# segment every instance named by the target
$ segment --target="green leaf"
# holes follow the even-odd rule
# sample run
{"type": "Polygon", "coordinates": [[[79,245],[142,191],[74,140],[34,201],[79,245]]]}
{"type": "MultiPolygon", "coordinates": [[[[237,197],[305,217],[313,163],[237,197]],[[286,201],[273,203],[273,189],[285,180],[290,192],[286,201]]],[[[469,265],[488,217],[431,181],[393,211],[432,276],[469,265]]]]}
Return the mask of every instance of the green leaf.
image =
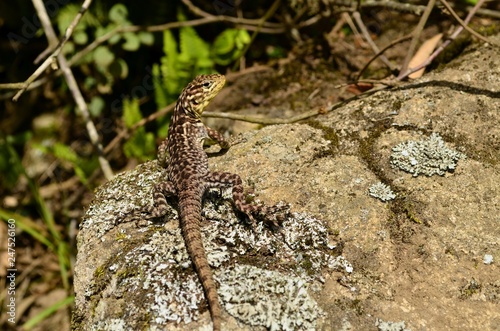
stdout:
{"type": "MultiPolygon", "coordinates": [[[[142,161],[149,159],[154,155],[156,148],[154,134],[146,132],[144,127],[139,127],[129,140],[123,145],[123,150],[126,156],[130,158],[132,157],[137,158],[142,161]]],[[[126,126],[130,128],[136,123],[141,120],[143,116],[139,108],[139,103],[137,99],[125,99],[123,105],[123,120],[126,126]]]]}
{"type": "Polygon", "coordinates": [[[86,76],[84,82],[84,86],[86,90],[92,89],[92,88],[96,86],[96,78],[92,76],[86,76]]]}
{"type": "Polygon", "coordinates": [[[93,96],[89,105],[89,110],[91,114],[93,117],[97,117],[101,115],[103,110],[105,106],[105,102],[102,97],[98,96],[93,96]]]}
{"type": "Polygon", "coordinates": [[[242,51],[251,40],[249,33],[245,30],[231,29],[225,29],[216,39],[212,47],[212,51],[214,60],[217,64],[223,65],[227,65],[233,61],[237,59],[242,55],[242,51]]]}
{"type": "Polygon", "coordinates": [[[68,146],[58,142],[56,142],[53,147],[53,152],[54,156],[62,160],[69,161],[69,162],[74,164],[76,163],[78,159],[78,155],[68,146]]]}
{"type": "Polygon", "coordinates": [[[109,71],[111,72],[113,76],[118,77],[121,79],[123,79],[127,78],[129,70],[126,61],[120,58],[117,59],[117,60],[112,63],[109,67],[109,71]]]}
{"type": "Polygon", "coordinates": [[[126,6],[120,3],[117,3],[110,9],[109,14],[109,19],[114,22],[118,24],[123,23],[127,21],[128,11],[126,6]]]}
{"type": "Polygon", "coordinates": [[[57,25],[60,33],[63,34],[74,18],[78,13],[80,9],[80,7],[76,4],[68,4],[61,8],[60,8],[59,12],[57,16],[57,25]]]}
{"type": "Polygon", "coordinates": [[[62,52],[64,55],[71,54],[73,54],[75,51],[75,46],[73,42],[71,41],[69,41],[65,43],[63,47],[62,52]]]}
{"type": "MultiPolygon", "coordinates": [[[[95,37],[96,39],[101,37],[110,32],[116,29],[118,25],[113,23],[111,23],[104,27],[101,27],[103,26],[97,28],[95,33],[95,37]]],[[[121,35],[119,33],[114,35],[109,39],[108,38],[108,43],[112,45],[117,43],[121,39],[121,35]]]]}
{"type": "Polygon", "coordinates": [[[139,105],[139,101],[136,99],[125,99],[123,103],[123,113],[122,117],[127,128],[130,128],[136,123],[142,119],[142,114],[140,111],[139,105]]]}
{"type": "Polygon", "coordinates": [[[13,188],[17,182],[20,176],[24,171],[22,164],[17,162],[17,156],[12,154],[16,149],[16,148],[21,149],[31,137],[31,132],[24,132],[14,136],[0,137],[0,172],[3,174],[0,177],[0,184],[4,187],[13,188]]]}
{"type": "Polygon", "coordinates": [[[116,34],[112,36],[108,41],[108,43],[112,45],[117,43],[121,40],[122,36],[120,34],[116,34]]]}
{"type": "MultiPolygon", "coordinates": [[[[51,149],[53,155],[60,160],[65,161],[70,163],[72,167],[75,171],[75,173],[80,180],[84,185],[88,185],[87,177],[87,173],[79,166],[85,163],[85,161],[77,155],[75,151],[70,147],[57,141],[51,149]]],[[[93,170],[89,169],[89,173],[93,170]]]]}
{"type": "Polygon", "coordinates": [[[154,41],[154,36],[152,33],[143,31],[138,33],[138,36],[141,43],[149,46],[153,45],[154,41]]]}
{"type": "Polygon", "coordinates": [[[215,54],[217,55],[226,54],[230,52],[234,49],[235,45],[235,41],[238,31],[239,30],[233,29],[227,29],[222,32],[222,33],[218,35],[213,44],[213,49],[215,54]]]}
{"type": "Polygon", "coordinates": [[[160,67],[158,64],[154,64],[152,69],[155,100],[156,104],[158,108],[162,108],[167,106],[170,100],[166,89],[162,83],[162,80],[160,71],[160,67]]]}
{"type": "Polygon", "coordinates": [[[133,157],[137,158],[142,161],[145,161],[152,158],[154,154],[155,150],[155,144],[154,137],[153,133],[146,133],[144,127],[140,127],[136,132],[123,146],[124,154],[129,158],[133,157]]]}
{"type": "Polygon", "coordinates": [[[247,30],[240,29],[239,31],[238,29],[238,33],[235,40],[236,46],[239,50],[241,50],[248,45],[251,41],[251,37],[247,30]]]}
{"type": "MultiPolygon", "coordinates": [[[[69,4],[60,7],[56,19],[58,28],[61,35],[64,33],[67,28],[71,23],[75,17],[79,12],[81,8],[80,4],[69,4]]],[[[82,17],[75,30],[84,30],[88,27],[96,27],[100,26],[100,22],[89,10],[82,17]]]]}
{"type": "Polygon", "coordinates": [[[95,50],[93,54],[94,60],[96,64],[104,68],[108,67],[113,61],[115,57],[113,53],[110,51],[108,47],[104,46],[98,46],[95,50]]]}
{"type": "Polygon", "coordinates": [[[171,31],[167,29],[164,33],[164,45],[163,49],[166,55],[161,58],[161,74],[163,78],[162,80],[166,91],[169,96],[170,96],[178,92],[181,87],[179,87],[179,78],[178,74],[179,74],[177,66],[179,59],[179,55],[177,51],[177,43],[171,31]]]}
{"type": "Polygon", "coordinates": [[[161,58],[161,73],[164,78],[169,77],[169,80],[174,79],[175,81],[176,77],[175,64],[178,60],[177,43],[171,31],[167,29],[164,33],[164,41],[163,39],[164,44],[163,49],[165,56],[161,58]]]}
{"type": "Polygon", "coordinates": [[[74,302],[74,296],[69,296],[64,299],[60,301],[53,304],[47,308],[38,313],[22,325],[22,328],[28,330],[38,325],[45,320],[51,315],[62,308],[69,306],[74,302]]]}
{"type": "Polygon", "coordinates": [[[86,30],[79,29],[75,29],[75,30],[72,36],[74,43],[79,45],[83,45],[87,43],[88,41],[88,37],[86,32],[84,31],[86,30]]]}
{"type": "Polygon", "coordinates": [[[179,34],[180,40],[180,44],[181,54],[186,53],[191,59],[210,58],[210,49],[208,44],[204,40],[199,37],[194,28],[190,27],[182,27],[179,34]]]}
{"type": "Polygon", "coordinates": [[[129,51],[135,51],[139,49],[140,45],[140,41],[139,37],[135,34],[131,32],[127,32],[123,34],[125,41],[125,43],[121,45],[123,49],[129,51]]]}

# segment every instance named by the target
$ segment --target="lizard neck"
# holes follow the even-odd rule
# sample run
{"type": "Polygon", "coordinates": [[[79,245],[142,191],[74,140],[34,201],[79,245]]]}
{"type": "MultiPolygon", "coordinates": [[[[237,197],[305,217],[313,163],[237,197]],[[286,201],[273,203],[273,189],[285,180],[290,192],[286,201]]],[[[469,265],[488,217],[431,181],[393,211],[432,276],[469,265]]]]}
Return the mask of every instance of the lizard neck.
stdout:
{"type": "Polygon", "coordinates": [[[197,123],[201,122],[201,119],[199,115],[195,113],[187,111],[185,107],[182,106],[182,102],[177,102],[174,109],[173,115],[171,121],[171,126],[180,125],[187,122],[193,123],[197,123]]]}

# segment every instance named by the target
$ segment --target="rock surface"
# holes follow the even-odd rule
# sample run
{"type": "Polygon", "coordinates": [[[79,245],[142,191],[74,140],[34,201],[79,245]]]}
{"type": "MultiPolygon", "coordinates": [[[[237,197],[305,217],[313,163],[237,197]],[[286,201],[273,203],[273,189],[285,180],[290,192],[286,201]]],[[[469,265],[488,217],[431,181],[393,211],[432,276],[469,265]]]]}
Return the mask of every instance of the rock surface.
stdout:
{"type": "MultiPolygon", "coordinates": [[[[500,330],[500,165],[500,59],[497,48],[482,44],[440,70],[415,82],[356,101],[302,124],[272,126],[242,134],[240,142],[222,156],[210,158],[210,169],[238,173],[256,198],[268,204],[284,201],[291,204],[293,213],[284,228],[289,237],[281,237],[262,227],[256,235],[249,231],[240,215],[235,215],[226,196],[209,196],[205,205],[206,225],[203,230],[211,264],[222,289],[224,330],[284,329],[354,330],[500,330]],[[426,140],[436,132],[449,148],[467,156],[458,160],[455,169],[446,168],[443,176],[413,175],[391,166],[393,147],[405,142],[426,140]],[[234,312],[236,303],[247,294],[247,284],[236,294],[223,289],[227,285],[246,281],[252,279],[256,294],[248,300],[258,307],[260,301],[271,317],[261,322],[262,314],[243,305],[234,312]],[[384,202],[369,195],[369,187],[379,182],[388,185],[396,195],[395,199],[384,202]]],[[[178,319],[169,323],[169,329],[210,330],[210,318],[201,290],[184,251],[174,208],[167,219],[145,224],[119,223],[121,217],[151,202],[152,183],[166,176],[153,160],[118,177],[98,190],[82,224],[78,239],[79,250],[75,272],[76,311],[74,329],[96,330],[161,329],[168,319],[178,319]],[[180,299],[168,307],[162,305],[168,296],[180,299]]]]}

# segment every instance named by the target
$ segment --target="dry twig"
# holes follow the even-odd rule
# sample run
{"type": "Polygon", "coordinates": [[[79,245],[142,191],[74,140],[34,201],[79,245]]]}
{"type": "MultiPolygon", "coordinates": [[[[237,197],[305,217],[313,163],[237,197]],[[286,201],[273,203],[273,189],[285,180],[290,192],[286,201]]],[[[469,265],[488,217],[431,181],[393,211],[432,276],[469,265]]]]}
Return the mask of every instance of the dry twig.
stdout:
{"type": "Polygon", "coordinates": [[[401,79],[402,75],[407,71],[408,65],[415,52],[420,36],[431,13],[435,5],[436,0],[430,0],[427,5],[426,9],[421,17],[417,26],[412,33],[412,39],[407,53],[399,74],[397,79],[401,79]]]}
{"type": "MultiPolygon", "coordinates": [[[[401,72],[400,77],[398,77],[398,80],[401,80],[405,78],[410,75],[410,74],[423,68],[430,64],[451,42],[453,40],[457,37],[464,28],[461,24],[452,34],[449,38],[440,45],[427,60],[420,65],[414,68],[409,68],[405,73],[401,72]]],[[[484,0],[479,0],[476,5],[472,8],[464,21],[464,25],[468,24],[477,11],[482,5],[484,2],[484,0]]]]}
{"type": "Polygon", "coordinates": [[[362,74],[375,59],[382,54],[387,50],[394,46],[411,38],[413,36],[409,35],[407,35],[393,41],[382,49],[369,60],[360,71],[357,76],[355,80],[356,82],[360,81],[362,74]]]}
{"type": "Polygon", "coordinates": [[[126,128],[120,131],[115,137],[104,149],[104,154],[107,155],[117,146],[122,139],[125,139],[132,134],[139,128],[154,120],[167,114],[173,111],[175,103],[169,105],[154,113],[147,117],[142,119],[129,128],[126,128]]]}
{"type": "MultiPolygon", "coordinates": [[[[440,0],[442,4],[443,4],[458,23],[467,31],[479,39],[485,42],[496,45],[497,44],[493,43],[487,38],[481,35],[472,29],[463,21],[461,19],[455,12],[451,7],[446,0],[440,0]]],[[[476,10],[481,6],[484,1],[478,1],[478,2],[471,12],[476,8],[476,10]]]]}
{"type": "MultiPolygon", "coordinates": [[[[21,95],[25,92],[28,86],[35,80],[53,63],[55,63],[56,59],[60,53],[64,45],[70,38],[74,29],[89,6],[92,0],[85,0],[84,5],[83,3],[82,8],[73,20],[66,30],[63,37],[59,42],[59,43],[52,53],[52,55],[46,59],[30,77],[25,81],[22,89],[13,97],[13,101],[17,101],[21,95]]],[[[46,21],[51,22],[47,14],[43,3],[39,3],[38,1],[32,1],[37,11],[37,13],[42,21],[42,25],[46,34],[49,33],[47,36],[49,44],[55,45],[57,38],[54,31],[49,23],[50,28],[49,30],[45,30],[47,27],[46,21]],[[40,16],[46,16],[44,19],[40,16]],[[45,25],[43,21],[45,19],[45,25]]]]}
{"type": "MultiPolygon", "coordinates": [[[[99,141],[99,136],[95,126],[90,117],[87,105],[79,88],[75,78],[71,70],[68,65],[66,58],[60,52],[64,44],[69,38],[73,30],[78,23],[82,16],[91,4],[92,0],[85,0],[80,11],[65,32],[64,36],[53,53],[45,62],[57,59],[60,67],[65,77],[66,81],[76,103],[81,115],[84,119],[91,142],[97,150],[101,168],[105,176],[109,181],[113,176],[113,172],[108,161],[104,157],[102,151],[102,146],[99,141]]],[[[57,44],[57,38],[42,0],[32,0],[48,40],[50,46],[57,44]]],[[[25,90],[24,88],[21,92],[25,90]]]]}
{"type": "MultiPolygon", "coordinates": [[[[364,24],[358,11],[355,11],[352,15],[357,24],[361,30],[362,33],[365,38],[365,39],[372,48],[372,49],[376,54],[380,53],[380,51],[378,47],[372,39],[368,30],[364,24]]],[[[380,55],[380,59],[386,64],[386,66],[390,68],[391,71],[395,70],[394,66],[384,55],[380,55]]]]}

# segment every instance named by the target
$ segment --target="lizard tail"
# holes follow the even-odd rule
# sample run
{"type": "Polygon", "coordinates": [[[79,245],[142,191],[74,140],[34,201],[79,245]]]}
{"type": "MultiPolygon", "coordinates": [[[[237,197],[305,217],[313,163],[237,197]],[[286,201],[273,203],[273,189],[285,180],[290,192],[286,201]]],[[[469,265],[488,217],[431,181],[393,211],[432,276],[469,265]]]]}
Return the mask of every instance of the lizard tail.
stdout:
{"type": "Polygon", "coordinates": [[[201,200],[193,197],[184,197],[180,196],[179,200],[181,228],[187,250],[196,270],[203,287],[213,322],[213,331],[220,331],[221,327],[221,308],[217,292],[217,288],[214,280],[212,271],[209,265],[205,250],[203,246],[202,238],[200,230],[201,212],[201,200]]]}

